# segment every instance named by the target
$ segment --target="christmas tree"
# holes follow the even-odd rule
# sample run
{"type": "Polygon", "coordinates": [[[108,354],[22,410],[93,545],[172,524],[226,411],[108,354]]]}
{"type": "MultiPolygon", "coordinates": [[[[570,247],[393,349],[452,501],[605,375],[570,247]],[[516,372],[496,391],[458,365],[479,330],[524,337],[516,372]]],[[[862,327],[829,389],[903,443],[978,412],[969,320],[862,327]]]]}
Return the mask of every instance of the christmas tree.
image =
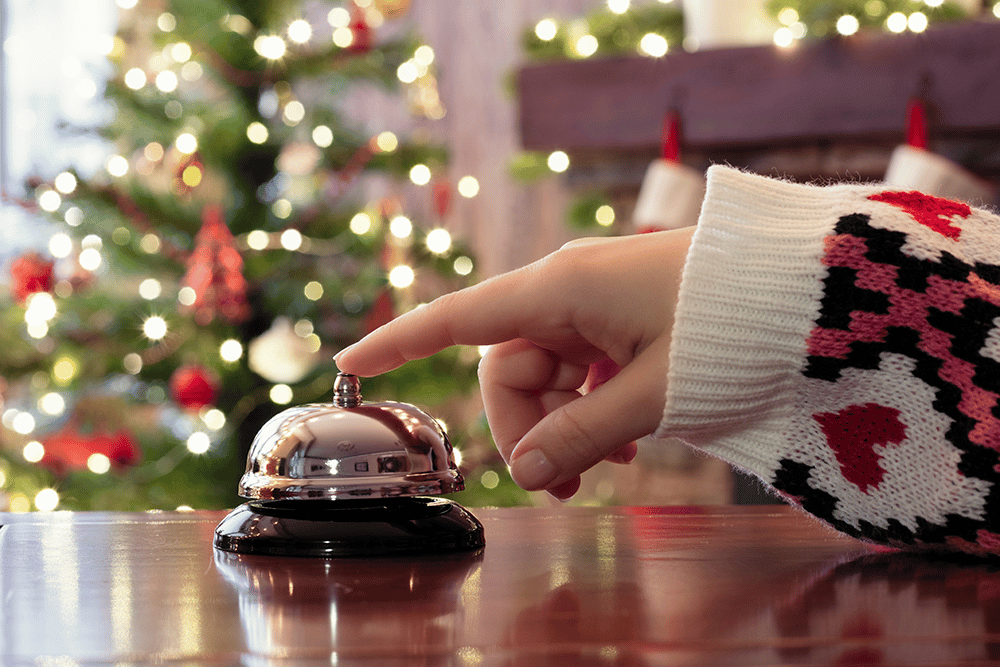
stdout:
{"type": "MultiPolygon", "coordinates": [[[[114,114],[106,127],[71,129],[101,133],[111,147],[105,170],[93,175],[67,171],[27,183],[23,204],[53,218],[54,232],[46,253],[26,253],[9,266],[10,288],[0,330],[3,419],[0,464],[5,509],[130,509],[220,508],[233,505],[249,444],[261,424],[289,404],[328,401],[336,371],[331,354],[398,313],[470,282],[474,262],[446,231],[453,185],[445,177],[446,151],[350,119],[342,105],[355,85],[380,85],[396,91],[412,111],[432,119],[444,113],[434,85],[433,51],[403,30],[389,30],[388,22],[404,19],[408,3],[395,0],[300,4],[286,0],[119,0],[122,23],[107,52],[115,71],[104,92],[114,114]]],[[[475,386],[476,349],[457,348],[364,383],[365,396],[415,402],[443,418],[457,447],[486,440],[479,412],[453,406],[475,386]]]]}

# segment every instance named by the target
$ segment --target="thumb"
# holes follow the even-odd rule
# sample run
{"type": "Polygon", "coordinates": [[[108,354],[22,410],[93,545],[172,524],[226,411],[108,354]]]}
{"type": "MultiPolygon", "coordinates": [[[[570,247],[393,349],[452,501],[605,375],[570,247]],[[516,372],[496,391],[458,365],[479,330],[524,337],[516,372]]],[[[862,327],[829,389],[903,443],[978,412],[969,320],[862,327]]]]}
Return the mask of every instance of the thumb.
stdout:
{"type": "Polygon", "coordinates": [[[648,348],[616,376],[592,392],[571,401],[548,414],[531,429],[512,450],[509,463],[511,476],[518,485],[528,490],[552,489],[576,477],[622,447],[654,431],[660,420],[664,404],[666,374],[663,360],[642,359],[657,356],[653,348],[648,348]]]}

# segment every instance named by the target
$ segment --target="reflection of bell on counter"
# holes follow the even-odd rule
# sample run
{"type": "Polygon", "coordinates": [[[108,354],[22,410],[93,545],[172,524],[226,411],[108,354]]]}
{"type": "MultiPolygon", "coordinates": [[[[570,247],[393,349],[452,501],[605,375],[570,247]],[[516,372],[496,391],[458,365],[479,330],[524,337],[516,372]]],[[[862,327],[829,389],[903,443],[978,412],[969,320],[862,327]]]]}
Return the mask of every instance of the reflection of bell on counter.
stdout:
{"type": "Polygon", "coordinates": [[[239,484],[239,494],[252,500],[234,509],[216,528],[215,547],[242,554],[331,557],[431,553],[477,549],[485,545],[482,524],[467,510],[453,501],[429,496],[457,491],[465,487],[446,434],[432,417],[410,404],[393,402],[363,404],[357,376],[340,374],[335,382],[333,404],[309,404],[285,410],[268,421],[257,434],[249,452],[246,470],[239,484]]]}
{"type": "Polygon", "coordinates": [[[393,559],[389,568],[382,559],[344,558],[332,563],[328,560],[241,555],[216,550],[214,562],[217,570],[239,596],[239,612],[245,635],[247,653],[254,658],[242,664],[269,664],[276,656],[296,664],[335,664],[332,655],[347,663],[382,664],[412,664],[402,656],[419,654],[419,665],[452,665],[463,622],[461,588],[482,562],[482,550],[393,559]]]}

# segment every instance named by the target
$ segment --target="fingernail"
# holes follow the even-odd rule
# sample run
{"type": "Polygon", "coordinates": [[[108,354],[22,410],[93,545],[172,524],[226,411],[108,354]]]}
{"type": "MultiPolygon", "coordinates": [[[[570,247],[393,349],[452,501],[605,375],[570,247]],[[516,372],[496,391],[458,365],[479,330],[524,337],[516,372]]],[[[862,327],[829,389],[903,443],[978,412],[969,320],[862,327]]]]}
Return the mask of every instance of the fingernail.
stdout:
{"type": "Polygon", "coordinates": [[[353,344],[344,348],[337,353],[333,356],[333,360],[336,362],[340,357],[351,349],[354,345],[353,344]]]}
{"type": "Polygon", "coordinates": [[[527,490],[535,490],[545,488],[556,478],[558,471],[541,449],[533,449],[516,457],[510,462],[510,473],[512,478],[518,485],[527,490]]]}

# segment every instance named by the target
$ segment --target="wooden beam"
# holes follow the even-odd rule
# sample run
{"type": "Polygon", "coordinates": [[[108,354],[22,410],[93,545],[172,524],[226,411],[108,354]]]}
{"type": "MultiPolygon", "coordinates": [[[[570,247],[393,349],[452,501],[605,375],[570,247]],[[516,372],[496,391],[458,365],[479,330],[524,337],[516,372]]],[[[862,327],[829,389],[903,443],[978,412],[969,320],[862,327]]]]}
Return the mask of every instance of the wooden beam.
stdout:
{"type": "Polygon", "coordinates": [[[788,50],[765,46],[670,54],[659,59],[636,57],[571,61],[528,66],[519,70],[520,122],[523,147],[536,150],[598,151],[654,148],[659,144],[664,111],[673,106],[682,114],[684,146],[695,150],[738,149],[865,141],[889,143],[903,141],[906,103],[917,92],[927,101],[931,139],[1000,139],[1000,23],[970,22],[935,28],[925,33],[892,35],[865,33],[798,44],[788,50]]]}

